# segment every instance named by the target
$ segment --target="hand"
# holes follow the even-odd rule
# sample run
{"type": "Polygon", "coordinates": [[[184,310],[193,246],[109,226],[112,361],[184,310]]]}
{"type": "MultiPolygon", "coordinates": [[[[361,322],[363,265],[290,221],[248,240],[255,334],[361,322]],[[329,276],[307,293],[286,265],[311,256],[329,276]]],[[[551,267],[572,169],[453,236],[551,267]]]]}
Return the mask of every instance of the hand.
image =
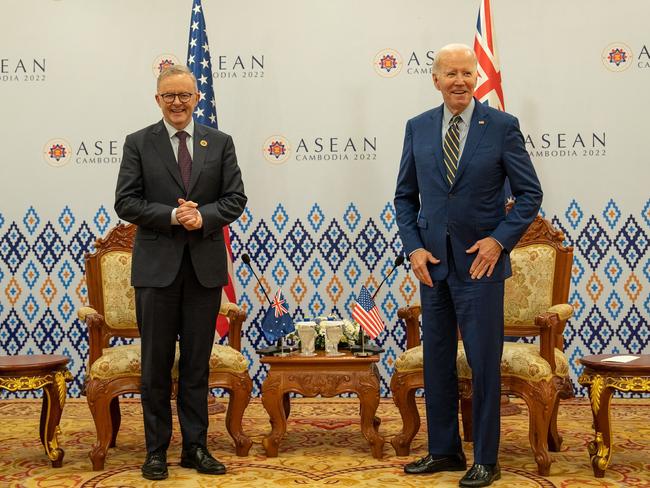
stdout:
{"type": "Polygon", "coordinates": [[[176,211],[176,218],[183,227],[188,230],[196,230],[202,228],[202,217],[198,209],[198,204],[197,203],[179,198],[178,200],[179,206],[176,211]]]}
{"type": "Polygon", "coordinates": [[[466,251],[467,255],[479,251],[470,268],[470,274],[472,279],[479,279],[486,275],[490,278],[503,249],[497,240],[491,237],[487,237],[478,241],[466,251]]]}
{"type": "Polygon", "coordinates": [[[427,267],[428,263],[439,264],[440,260],[436,258],[428,251],[424,249],[418,249],[411,254],[410,259],[411,266],[416,276],[420,282],[432,288],[433,284],[427,267]]]}

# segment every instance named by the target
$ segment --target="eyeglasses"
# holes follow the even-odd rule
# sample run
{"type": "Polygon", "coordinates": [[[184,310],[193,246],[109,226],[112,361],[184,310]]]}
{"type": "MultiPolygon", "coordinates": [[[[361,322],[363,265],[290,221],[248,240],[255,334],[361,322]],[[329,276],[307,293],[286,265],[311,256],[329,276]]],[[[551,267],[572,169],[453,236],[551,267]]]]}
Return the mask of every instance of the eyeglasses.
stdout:
{"type": "Polygon", "coordinates": [[[181,103],[186,103],[191,100],[193,93],[184,92],[182,93],[169,93],[159,94],[163,101],[168,104],[172,104],[177,97],[181,103]]]}

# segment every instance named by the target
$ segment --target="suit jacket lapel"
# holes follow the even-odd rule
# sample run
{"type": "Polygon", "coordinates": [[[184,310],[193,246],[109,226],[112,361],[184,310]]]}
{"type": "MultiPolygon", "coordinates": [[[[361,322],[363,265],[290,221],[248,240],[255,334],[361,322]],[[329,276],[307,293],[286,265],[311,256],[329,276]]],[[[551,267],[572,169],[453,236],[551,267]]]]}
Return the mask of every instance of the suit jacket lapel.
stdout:
{"type": "Polygon", "coordinates": [[[474,109],[471,120],[467,137],[454,182],[452,188],[461,177],[467,167],[471,162],[473,156],[484,134],[489,122],[489,115],[482,104],[476,100],[474,109]]]}
{"type": "Polygon", "coordinates": [[[195,120],[193,143],[193,148],[192,169],[190,182],[188,190],[188,196],[197,182],[205,162],[208,148],[207,131],[199,124],[195,120]]]}
{"type": "Polygon", "coordinates": [[[158,153],[165,166],[173,178],[182,190],[183,192],[185,191],[177,161],[174,155],[169,135],[162,120],[152,129],[153,145],[158,153]]]}
{"type": "Polygon", "coordinates": [[[432,130],[434,154],[434,163],[440,173],[441,177],[445,183],[447,182],[446,177],[446,170],[443,159],[442,140],[442,121],[443,107],[442,105],[432,111],[431,115],[432,119],[432,130]]]}

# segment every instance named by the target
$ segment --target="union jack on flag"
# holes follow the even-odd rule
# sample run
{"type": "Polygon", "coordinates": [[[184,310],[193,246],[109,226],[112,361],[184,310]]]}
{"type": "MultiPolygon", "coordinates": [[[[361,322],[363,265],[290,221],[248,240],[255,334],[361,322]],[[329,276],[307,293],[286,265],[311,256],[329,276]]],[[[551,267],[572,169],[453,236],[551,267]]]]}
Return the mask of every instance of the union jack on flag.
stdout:
{"type": "MultiPolygon", "coordinates": [[[[187,65],[197,79],[199,94],[199,101],[193,114],[196,122],[218,129],[215,96],[214,98],[212,68],[207,33],[201,0],[194,0],[190,22],[187,65]]],[[[234,273],[233,269],[231,243],[229,233],[229,226],[224,226],[223,232],[227,255],[228,283],[222,290],[222,303],[236,302],[236,296],[233,279],[234,273]]],[[[229,328],[228,318],[219,314],[216,324],[216,330],[220,337],[227,335],[229,328]]]]}
{"type": "Polygon", "coordinates": [[[363,329],[370,338],[375,339],[384,328],[384,324],[379,314],[379,311],[370,294],[366,287],[362,286],[361,290],[354,305],[352,313],[353,318],[363,329]]]}
{"type": "Polygon", "coordinates": [[[288,313],[288,309],[285,307],[286,301],[283,296],[281,290],[278,290],[273,300],[271,305],[274,309],[276,318],[281,316],[286,313],[288,313]]]}
{"type": "Polygon", "coordinates": [[[481,0],[477,23],[477,29],[474,42],[474,50],[477,58],[478,66],[478,80],[475,92],[475,97],[481,102],[485,103],[491,107],[503,111],[505,110],[504,97],[502,88],[500,68],[493,29],[492,16],[490,6],[490,0],[481,0]]]}
{"type": "Polygon", "coordinates": [[[261,323],[261,329],[264,336],[269,343],[273,343],[282,337],[295,331],[295,327],[293,321],[289,312],[287,303],[281,291],[282,290],[278,290],[264,316],[261,323]]]}

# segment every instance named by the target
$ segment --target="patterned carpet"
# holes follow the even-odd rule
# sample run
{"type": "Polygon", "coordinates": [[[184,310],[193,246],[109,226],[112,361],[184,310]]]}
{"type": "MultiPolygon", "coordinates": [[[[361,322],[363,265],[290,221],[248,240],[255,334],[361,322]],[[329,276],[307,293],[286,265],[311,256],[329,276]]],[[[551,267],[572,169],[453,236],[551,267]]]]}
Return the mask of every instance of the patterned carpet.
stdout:
{"type": "MultiPolygon", "coordinates": [[[[228,466],[228,475],[221,477],[202,476],[179,466],[180,440],[176,433],[168,454],[170,478],[159,485],[174,487],[260,487],[303,486],[378,487],[457,486],[462,473],[444,473],[417,477],[403,475],[402,465],[414,457],[425,454],[425,437],[421,431],[413,443],[412,458],[396,457],[387,441],[382,460],[373,459],[359,430],[358,403],[353,399],[294,399],[287,433],[281,444],[279,458],[266,458],[261,447],[261,439],[269,429],[268,418],[259,400],[254,399],[246,412],[244,430],[255,440],[248,458],[239,458],[235,456],[223,424],[223,413],[212,418],[209,435],[209,449],[228,466]]],[[[84,399],[74,399],[66,404],[61,425],[63,433],[59,440],[66,453],[62,469],[51,468],[38,439],[39,400],[0,400],[0,487],[141,487],[155,484],[141,479],[139,467],[143,459],[143,439],[140,404],[135,400],[122,400],[123,420],[116,448],[109,450],[105,472],[92,472],[87,454],[94,440],[94,426],[84,399]]],[[[616,400],[612,412],[615,445],[613,461],[604,479],[594,479],[589,465],[586,445],[592,437],[590,408],[585,400],[563,402],[559,417],[559,430],[564,439],[562,453],[551,453],[554,460],[549,478],[538,477],[528,442],[526,413],[503,418],[501,453],[502,479],[492,486],[522,487],[650,487],[650,422],[650,400],[616,400]]],[[[382,419],[380,432],[389,439],[401,427],[398,412],[390,400],[383,400],[377,413],[382,419]]],[[[471,463],[471,444],[465,444],[465,450],[471,463]]]]}

